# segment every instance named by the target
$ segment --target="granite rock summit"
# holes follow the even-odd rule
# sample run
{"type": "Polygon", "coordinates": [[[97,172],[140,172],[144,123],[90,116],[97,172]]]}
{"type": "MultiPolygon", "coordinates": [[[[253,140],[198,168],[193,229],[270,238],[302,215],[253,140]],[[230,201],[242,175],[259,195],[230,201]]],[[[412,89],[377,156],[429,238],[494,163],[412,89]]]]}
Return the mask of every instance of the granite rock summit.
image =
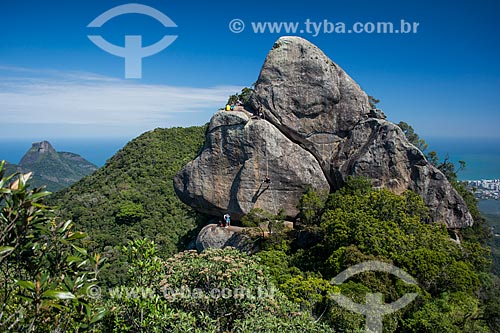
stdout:
{"type": "Polygon", "coordinates": [[[386,120],[382,111],[371,108],[367,95],[351,77],[314,45],[300,37],[282,37],[276,42],[266,58],[247,109],[235,111],[218,111],[211,119],[204,146],[197,158],[186,165],[173,179],[176,192],[182,201],[201,212],[217,216],[229,211],[236,220],[254,208],[261,208],[276,214],[282,208],[291,219],[298,213],[296,206],[300,197],[309,186],[320,191],[334,191],[342,186],[348,176],[364,176],[372,179],[376,187],[387,188],[397,194],[409,189],[419,194],[430,208],[432,222],[443,222],[450,228],[462,228],[472,225],[473,221],[464,201],[447,180],[443,173],[429,163],[422,152],[408,141],[400,127],[386,120]],[[261,113],[263,117],[254,116],[261,113]]]}

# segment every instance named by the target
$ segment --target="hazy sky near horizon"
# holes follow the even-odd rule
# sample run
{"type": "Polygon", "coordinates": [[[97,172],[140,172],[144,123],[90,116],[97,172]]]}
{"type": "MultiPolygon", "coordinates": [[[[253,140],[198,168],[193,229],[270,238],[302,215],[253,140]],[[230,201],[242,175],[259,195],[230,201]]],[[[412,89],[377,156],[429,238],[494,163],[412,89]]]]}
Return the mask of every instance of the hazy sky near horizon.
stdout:
{"type": "Polygon", "coordinates": [[[255,82],[266,55],[276,39],[283,35],[299,35],[314,43],[353,77],[365,91],[381,100],[380,106],[393,122],[403,120],[413,125],[418,133],[425,137],[500,137],[500,22],[497,17],[500,10],[500,2],[495,0],[459,1],[374,1],[370,0],[336,1],[200,1],[148,0],[137,2],[152,7],[166,14],[178,27],[165,27],[153,18],[137,14],[124,15],[111,19],[99,28],[86,27],[92,20],[107,10],[130,2],[119,0],[17,0],[0,2],[0,117],[2,124],[0,139],[29,137],[42,139],[65,138],[134,137],[145,131],[158,127],[198,125],[206,123],[215,110],[223,105],[228,96],[255,82]],[[105,52],[91,42],[86,35],[100,35],[111,43],[123,46],[126,35],[142,35],[143,45],[154,44],[165,35],[178,35],[177,39],[162,52],[142,60],[142,79],[124,79],[124,59],[105,52]],[[344,23],[348,29],[356,22],[392,22],[398,26],[401,20],[420,23],[416,34],[379,34],[373,33],[347,34],[319,32],[317,36],[306,31],[306,20],[317,24],[326,22],[344,23]],[[300,33],[255,33],[251,22],[299,22],[300,33]],[[229,23],[234,19],[242,19],[246,29],[240,33],[230,32],[229,23]]]}

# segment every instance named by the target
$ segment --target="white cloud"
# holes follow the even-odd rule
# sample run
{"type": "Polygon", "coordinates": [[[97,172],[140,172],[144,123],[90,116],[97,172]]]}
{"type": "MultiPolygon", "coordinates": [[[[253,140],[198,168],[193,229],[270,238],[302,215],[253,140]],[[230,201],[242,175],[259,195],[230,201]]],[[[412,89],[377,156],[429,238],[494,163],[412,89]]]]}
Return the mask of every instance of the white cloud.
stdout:
{"type": "Polygon", "coordinates": [[[202,124],[207,121],[207,113],[212,113],[224,104],[229,95],[239,91],[242,87],[228,86],[220,86],[204,88],[184,87],[135,83],[96,75],[89,73],[65,73],[54,71],[36,71],[20,68],[0,67],[0,73],[8,71],[12,74],[7,78],[0,79],[0,117],[3,127],[1,136],[5,138],[16,134],[16,126],[23,125],[32,129],[59,128],[58,136],[64,136],[64,128],[67,128],[67,136],[73,136],[75,127],[81,126],[91,130],[90,136],[135,135],[145,130],[161,127],[202,124]]]}

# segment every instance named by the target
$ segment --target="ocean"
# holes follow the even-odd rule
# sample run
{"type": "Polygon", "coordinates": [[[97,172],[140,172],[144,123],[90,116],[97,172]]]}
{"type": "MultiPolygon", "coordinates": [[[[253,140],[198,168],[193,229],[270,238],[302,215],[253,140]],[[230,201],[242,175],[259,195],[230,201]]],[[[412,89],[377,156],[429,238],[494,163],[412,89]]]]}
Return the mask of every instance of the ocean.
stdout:
{"type": "MultiPolygon", "coordinates": [[[[129,138],[97,139],[76,139],[46,138],[52,145],[57,152],[72,152],[80,155],[89,161],[100,167],[104,165],[107,159],[111,157],[129,141],[129,138]]],[[[33,142],[43,141],[40,139],[0,139],[0,160],[6,160],[11,163],[15,164],[19,163],[21,159],[31,146],[33,142]]]]}
{"type": "Polygon", "coordinates": [[[429,150],[435,150],[442,161],[447,155],[450,161],[454,162],[458,167],[458,161],[462,160],[466,162],[466,169],[458,173],[458,179],[463,180],[496,179],[500,179],[500,138],[491,139],[477,138],[472,139],[454,138],[424,138],[429,146],[429,150]]]}
{"type": "MultiPolygon", "coordinates": [[[[447,156],[458,165],[458,161],[462,160],[466,161],[466,169],[457,174],[460,180],[491,179],[500,179],[500,139],[473,139],[431,138],[425,138],[429,146],[429,150],[435,150],[442,160],[447,156]]],[[[67,151],[79,154],[99,167],[104,165],[107,159],[111,157],[131,139],[129,138],[97,139],[72,139],[46,138],[54,147],[58,151],[67,151]]],[[[0,160],[5,159],[12,163],[18,163],[27,150],[31,147],[31,143],[41,139],[29,139],[15,139],[10,140],[0,139],[0,160]]]]}

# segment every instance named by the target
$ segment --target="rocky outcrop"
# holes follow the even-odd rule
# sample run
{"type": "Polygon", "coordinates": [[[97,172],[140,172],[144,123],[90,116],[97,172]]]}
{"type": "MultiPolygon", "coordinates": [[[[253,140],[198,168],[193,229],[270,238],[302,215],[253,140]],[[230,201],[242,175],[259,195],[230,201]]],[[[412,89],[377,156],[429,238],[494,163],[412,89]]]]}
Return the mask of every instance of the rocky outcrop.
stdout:
{"type": "Polygon", "coordinates": [[[373,185],[380,188],[386,188],[399,195],[409,189],[419,194],[430,209],[431,221],[438,222],[445,222],[449,228],[460,228],[472,225],[473,221],[465,203],[461,197],[447,180],[443,173],[429,163],[422,152],[413,145],[409,143],[401,129],[396,125],[382,119],[368,119],[355,126],[346,138],[339,144],[338,148],[330,162],[335,181],[334,186],[341,186],[346,176],[363,176],[373,180],[373,185]]]}
{"type": "Polygon", "coordinates": [[[419,194],[430,208],[432,221],[446,223],[449,228],[460,228],[472,225],[473,221],[464,201],[452,187],[443,174],[428,162],[422,152],[409,142],[399,127],[385,120],[385,116],[381,110],[371,108],[366,93],[336,64],[314,45],[299,37],[282,37],[276,42],[265,61],[250,101],[251,111],[264,114],[264,119],[253,118],[246,112],[217,112],[210,122],[205,145],[199,156],[176,175],[174,182],[175,188],[182,201],[202,212],[219,216],[228,210],[237,220],[253,208],[259,208],[276,213],[283,207],[291,218],[297,214],[296,204],[308,185],[318,190],[335,190],[342,187],[347,176],[365,176],[373,179],[375,186],[387,188],[398,194],[409,189],[419,194]],[[271,183],[262,182],[269,176],[271,183]]]}
{"type": "Polygon", "coordinates": [[[38,142],[33,143],[31,147],[22,158],[19,163],[20,166],[30,165],[39,161],[42,156],[50,156],[57,159],[57,152],[48,141],[44,141],[38,142]]]}
{"type": "Polygon", "coordinates": [[[215,224],[209,224],[202,229],[199,233],[196,240],[196,249],[200,252],[208,248],[218,248],[233,247],[238,249],[243,252],[250,254],[257,252],[259,248],[255,238],[244,232],[243,228],[236,228],[232,227],[228,228],[220,227],[215,224]]]}
{"type": "Polygon", "coordinates": [[[321,191],[329,191],[329,185],[322,170],[313,155],[294,143],[268,122],[262,119],[255,119],[243,112],[218,111],[213,117],[208,128],[205,145],[198,157],[177,174],[174,180],[174,186],[181,200],[197,210],[210,215],[221,216],[225,211],[229,211],[233,219],[238,220],[253,208],[260,208],[276,214],[283,208],[289,216],[295,216],[298,212],[296,206],[299,199],[309,186],[321,191]],[[270,183],[264,181],[269,177],[270,183]]]}
{"type": "Polygon", "coordinates": [[[330,161],[339,144],[360,121],[368,118],[371,109],[367,94],[336,64],[330,59],[318,48],[309,42],[299,37],[282,37],[275,44],[267,56],[255,86],[255,92],[250,101],[252,108],[261,111],[270,122],[289,137],[313,154],[326,172],[325,175],[331,182],[330,161]]]}

